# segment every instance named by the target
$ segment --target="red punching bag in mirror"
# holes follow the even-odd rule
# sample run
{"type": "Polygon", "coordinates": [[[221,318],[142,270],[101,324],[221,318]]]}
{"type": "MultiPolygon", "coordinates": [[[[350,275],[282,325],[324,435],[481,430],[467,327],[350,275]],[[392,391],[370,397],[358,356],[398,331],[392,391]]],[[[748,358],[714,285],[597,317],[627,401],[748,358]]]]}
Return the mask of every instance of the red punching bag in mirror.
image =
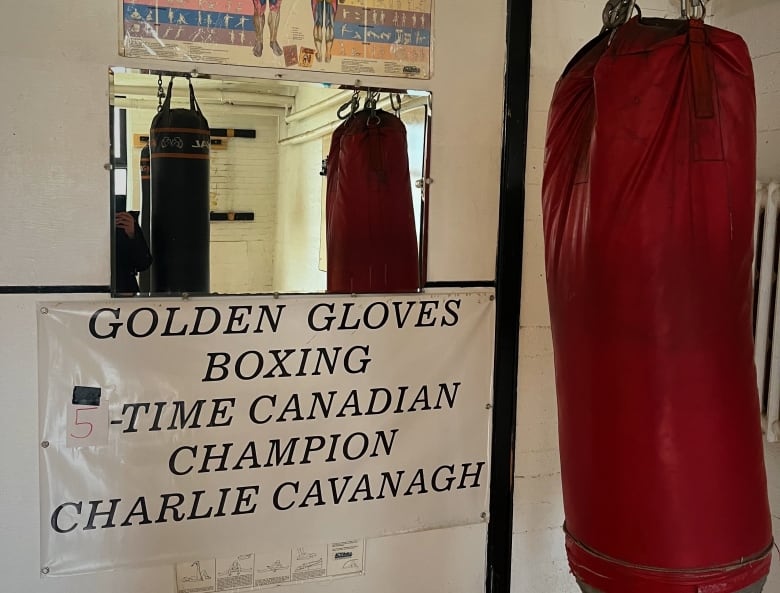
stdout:
{"type": "Polygon", "coordinates": [[[585,591],[608,593],[730,593],[759,591],[769,570],[772,540],[751,333],[752,295],[752,249],[756,155],[755,98],[751,59],[743,39],[695,20],[634,19],[583,48],[556,86],[549,119],[543,191],[546,267],[554,350],[568,556],[572,572],[585,591]]]}
{"type": "Polygon", "coordinates": [[[418,254],[408,159],[406,128],[398,117],[382,110],[365,109],[352,115],[334,131],[327,163],[326,225],[327,235],[327,287],[329,292],[362,293],[411,292],[419,288],[418,254]]]}

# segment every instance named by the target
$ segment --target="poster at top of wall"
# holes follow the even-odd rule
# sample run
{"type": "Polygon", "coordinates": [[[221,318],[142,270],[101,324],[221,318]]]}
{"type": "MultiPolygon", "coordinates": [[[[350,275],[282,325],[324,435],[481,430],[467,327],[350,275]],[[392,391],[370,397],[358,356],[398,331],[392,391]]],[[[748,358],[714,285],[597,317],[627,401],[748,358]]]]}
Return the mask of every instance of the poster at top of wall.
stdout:
{"type": "Polygon", "coordinates": [[[433,0],[122,0],[121,54],[128,57],[153,58],[200,63],[213,63],[311,71],[426,79],[431,76],[433,0]]]}
{"type": "Polygon", "coordinates": [[[39,353],[41,571],[48,575],[63,575],[145,564],[165,564],[246,554],[264,555],[305,543],[315,545],[483,522],[488,508],[494,309],[491,290],[388,296],[235,297],[181,300],[128,299],[40,304],[38,313],[39,353]]]}

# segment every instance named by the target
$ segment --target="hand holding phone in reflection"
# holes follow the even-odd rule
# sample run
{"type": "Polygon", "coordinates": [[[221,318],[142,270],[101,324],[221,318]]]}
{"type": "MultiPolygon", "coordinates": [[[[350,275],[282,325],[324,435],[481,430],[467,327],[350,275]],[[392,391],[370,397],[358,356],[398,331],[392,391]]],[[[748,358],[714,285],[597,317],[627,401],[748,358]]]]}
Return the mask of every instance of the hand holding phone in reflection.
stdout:
{"type": "Polygon", "coordinates": [[[135,220],[131,214],[127,212],[120,212],[115,215],[115,226],[124,231],[128,238],[133,239],[135,236],[135,230],[136,224],[135,220]]]}

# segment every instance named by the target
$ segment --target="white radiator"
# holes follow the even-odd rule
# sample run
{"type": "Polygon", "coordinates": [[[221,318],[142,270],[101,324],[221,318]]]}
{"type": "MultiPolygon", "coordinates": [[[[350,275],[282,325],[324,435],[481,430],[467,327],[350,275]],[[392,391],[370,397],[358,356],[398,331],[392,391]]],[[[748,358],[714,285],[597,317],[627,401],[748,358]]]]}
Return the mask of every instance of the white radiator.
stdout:
{"type": "Polygon", "coordinates": [[[754,265],[755,300],[754,306],[755,363],[757,372],[758,390],[766,436],[769,442],[776,442],[780,437],[780,288],[778,284],[778,255],[780,251],[780,233],[778,217],[780,213],[780,184],[773,182],[767,184],[757,183],[756,190],[756,207],[754,237],[755,252],[754,265]]]}

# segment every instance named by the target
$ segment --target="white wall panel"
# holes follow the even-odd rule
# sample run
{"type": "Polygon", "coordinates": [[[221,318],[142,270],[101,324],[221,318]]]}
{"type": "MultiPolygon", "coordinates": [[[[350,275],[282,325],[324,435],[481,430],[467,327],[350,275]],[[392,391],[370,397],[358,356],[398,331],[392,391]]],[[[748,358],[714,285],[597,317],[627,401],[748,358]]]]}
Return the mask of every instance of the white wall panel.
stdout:
{"type": "Polygon", "coordinates": [[[4,138],[0,152],[0,202],[4,211],[0,221],[1,244],[4,255],[0,261],[0,283],[5,285],[54,284],[109,284],[109,173],[103,168],[109,157],[107,96],[108,76],[106,67],[91,62],[64,68],[57,60],[32,59],[2,55],[0,59],[0,102],[3,112],[0,122],[0,137],[4,138]]]}
{"type": "Polygon", "coordinates": [[[505,65],[505,27],[506,6],[503,0],[476,3],[468,0],[448,0],[438,3],[436,13],[434,77],[430,86],[433,96],[431,167],[429,257],[428,274],[430,280],[489,280],[495,278],[495,268],[503,118],[503,81],[505,65]]]}
{"type": "Polygon", "coordinates": [[[281,147],[279,164],[281,177],[283,181],[278,203],[278,216],[276,232],[274,287],[278,292],[309,292],[326,290],[327,280],[326,273],[320,270],[322,217],[322,197],[325,178],[318,175],[322,163],[324,138],[316,138],[300,145],[290,144],[281,147]]]}
{"type": "Polygon", "coordinates": [[[715,13],[713,24],[735,32],[741,35],[747,43],[752,57],[756,82],[757,108],[758,146],[757,177],[763,180],[777,179],[780,174],[780,34],[777,29],[780,22],[780,3],[766,0],[718,0],[714,7],[715,13]]]}

